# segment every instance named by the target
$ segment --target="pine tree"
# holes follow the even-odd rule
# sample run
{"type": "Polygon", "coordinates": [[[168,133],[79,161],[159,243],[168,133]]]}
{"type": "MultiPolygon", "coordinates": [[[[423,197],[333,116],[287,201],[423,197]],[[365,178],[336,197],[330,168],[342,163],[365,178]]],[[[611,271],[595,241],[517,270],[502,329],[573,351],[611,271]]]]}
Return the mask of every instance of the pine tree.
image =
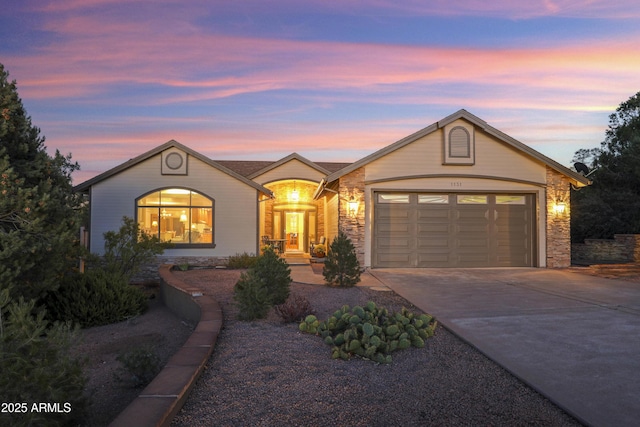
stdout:
{"type": "Polygon", "coordinates": [[[73,251],[78,249],[76,244],[79,227],[79,197],[73,191],[70,174],[79,167],[76,163],[72,163],[70,155],[64,156],[57,151],[53,157],[48,154],[38,128],[33,126],[18,95],[16,81],[9,82],[4,66],[0,63],[0,289],[10,288],[13,298],[24,296],[27,300],[41,298],[50,290],[55,289],[61,278],[76,259],[73,251]]]}
{"type": "Polygon", "coordinates": [[[355,247],[345,233],[340,231],[338,235],[331,243],[329,252],[324,264],[323,275],[328,286],[351,287],[360,282],[360,265],[355,251],[355,247]]]}

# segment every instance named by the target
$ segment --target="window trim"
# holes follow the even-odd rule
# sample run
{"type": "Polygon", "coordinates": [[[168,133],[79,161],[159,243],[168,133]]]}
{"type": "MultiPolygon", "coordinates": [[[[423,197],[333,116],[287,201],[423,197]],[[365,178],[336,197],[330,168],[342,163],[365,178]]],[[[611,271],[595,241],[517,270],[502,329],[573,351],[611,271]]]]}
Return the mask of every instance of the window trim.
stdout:
{"type": "MultiPolygon", "coordinates": [[[[216,248],[215,211],[215,207],[216,203],[215,199],[203,192],[189,187],[173,186],[168,186],[154,189],[143,194],[136,198],[134,202],[135,218],[136,223],[139,224],[139,220],[138,215],[139,209],[158,209],[158,216],[163,206],[161,200],[158,205],[140,205],[139,201],[154,193],[161,193],[168,190],[182,190],[189,191],[189,205],[171,205],[171,209],[180,209],[189,210],[189,215],[191,214],[191,210],[201,208],[211,209],[211,242],[203,243],[193,243],[171,242],[174,248],[216,248]],[[195,193],[211,202],[211,206],[191,205],[192,193],[195,193]]],[[[158,232],[155,236],[160,237],[160,227],[158,227],[158,232]]],[[[170,207],[165,205],[165,208],[170,207]]]]}
{"type": "Polygon", "coordinates": [[[443,131],[442,157],[443,161],[443,165],[462,166],[471,166],[475,164],[475,142],[474,127],[466,123],[458,122],[458,123],[447,125],[443,131]],[[451,136],[458,131],[463,131],[466,137],[466,155],[462,156],[452,147],[453,142],[458,142],[459,144],[461,140],[453,141],[451,136]]]}

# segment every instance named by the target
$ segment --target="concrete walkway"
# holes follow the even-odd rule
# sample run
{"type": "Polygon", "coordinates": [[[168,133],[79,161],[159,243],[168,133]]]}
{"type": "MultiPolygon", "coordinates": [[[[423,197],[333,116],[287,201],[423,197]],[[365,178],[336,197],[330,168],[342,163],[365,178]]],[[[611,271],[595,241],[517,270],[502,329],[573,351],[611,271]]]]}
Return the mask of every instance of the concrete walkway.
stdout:
{"type": "Polygon", "coordinates": [[[587,425],[600,426],[636,426],[640,424],[640,284],[619,280],[605,279],[572,272],[546,269],[388,269],[372,270],[371,275],[421,309],[433,315],[446,327],[587,425]]]}

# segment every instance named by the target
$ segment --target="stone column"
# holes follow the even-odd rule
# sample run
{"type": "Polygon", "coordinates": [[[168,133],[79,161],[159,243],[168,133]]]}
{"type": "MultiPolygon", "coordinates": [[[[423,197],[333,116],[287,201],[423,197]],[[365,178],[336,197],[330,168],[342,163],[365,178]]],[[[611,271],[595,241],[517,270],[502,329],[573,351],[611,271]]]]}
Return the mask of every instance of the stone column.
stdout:
{"type": "Polygon", "coordinates": [[[359,168],[339,179],[339,191],[338,214],[339,216],[338,229],[346,234],[354,245],[360,266],[364,268],[364,263],[365,247],[364,243],[365,225],[365,205],[364,194],[365,186],[364,181],[365,177],[364,168],[359,168]],[[354,216],[349,210],[349,202],[353,201],[358,203],[358,209],[354,216]]]}
{"type": "Polygon", "coordinates": [[[546,169],[546,178],[547,182],[546,193],[546,264],[548,268],[565,268],[571,265],[570,217],[571,213],[570,198],[570,180],[563,175],[548,167],[546,169]],[[556,203],[564,203],[565,209],[563,213],[558,213],[555,209],[556,203]]]}

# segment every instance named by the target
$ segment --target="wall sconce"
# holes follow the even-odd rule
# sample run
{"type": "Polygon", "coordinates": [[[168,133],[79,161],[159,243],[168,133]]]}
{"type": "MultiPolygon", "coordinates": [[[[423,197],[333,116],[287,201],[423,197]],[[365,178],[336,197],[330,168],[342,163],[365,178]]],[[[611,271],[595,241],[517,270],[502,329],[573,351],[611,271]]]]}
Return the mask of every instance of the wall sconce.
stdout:
{"type": "Polygon", "coordinates": [[[180,216],[180,222],[187,222],[188,219],[186,214],[184,210],[183,210],[180,216]]]}
{"type": "Polygon", "coordinates": [[[562,201],[556,201],[553,206],[553,211],[555,212],[556,216],[559,216],[564,215],[564,214],[566,210],[566,203],[562,201]]]}
{"type": "Polygon", "coordinates": [[[351,218],[357,218],[357,214],[359,206],[359,202],[356,200],[354,196],[351,196],[348,202],[348,216],[351,218]]]}

